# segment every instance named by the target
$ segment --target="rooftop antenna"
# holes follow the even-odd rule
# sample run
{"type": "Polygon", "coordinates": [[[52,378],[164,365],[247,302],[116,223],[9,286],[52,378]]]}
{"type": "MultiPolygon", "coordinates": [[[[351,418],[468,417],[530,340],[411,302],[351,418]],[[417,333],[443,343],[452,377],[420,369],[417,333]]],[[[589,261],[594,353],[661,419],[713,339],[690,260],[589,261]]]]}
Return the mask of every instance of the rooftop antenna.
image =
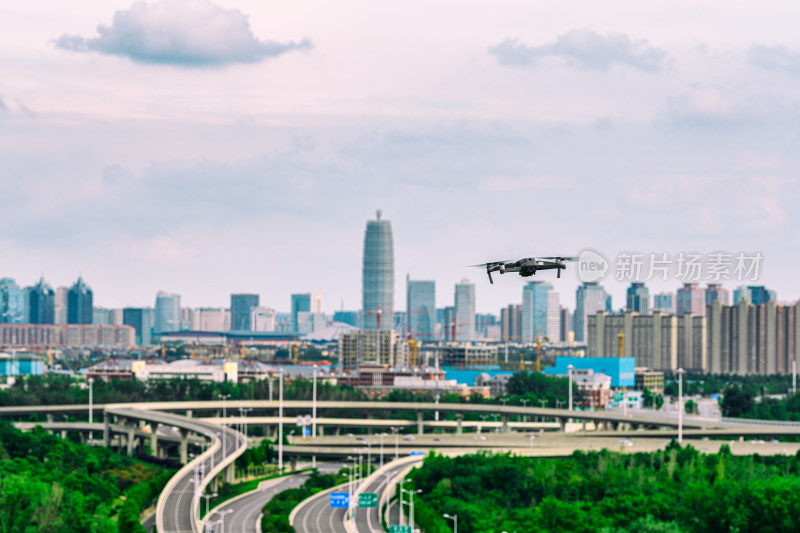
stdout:
{"type": "Polygon", "coordinates": [[[376,212],[377,221],[380,221],[382,213],[382,212],[379,208],[376,212]]]}

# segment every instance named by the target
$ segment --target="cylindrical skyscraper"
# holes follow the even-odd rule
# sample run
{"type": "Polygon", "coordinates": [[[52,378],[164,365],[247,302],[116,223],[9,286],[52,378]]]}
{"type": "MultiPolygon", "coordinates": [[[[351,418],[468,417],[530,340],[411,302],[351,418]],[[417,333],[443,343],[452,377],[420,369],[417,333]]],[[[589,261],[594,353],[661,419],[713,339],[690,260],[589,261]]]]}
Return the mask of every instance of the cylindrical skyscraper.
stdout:
{"type": "Polygon", "coordinates": [[[394,264],[392,231],[390,222],[386,220],[381,220],[381,210],[376,213],[377,220],[367,222],[364,244],[362,280],[363,320],[365,329],[372,330],[377,329],[378,317],[380,313],[380,330],[394,329],[393,297],[394,293],[394,264]]]}

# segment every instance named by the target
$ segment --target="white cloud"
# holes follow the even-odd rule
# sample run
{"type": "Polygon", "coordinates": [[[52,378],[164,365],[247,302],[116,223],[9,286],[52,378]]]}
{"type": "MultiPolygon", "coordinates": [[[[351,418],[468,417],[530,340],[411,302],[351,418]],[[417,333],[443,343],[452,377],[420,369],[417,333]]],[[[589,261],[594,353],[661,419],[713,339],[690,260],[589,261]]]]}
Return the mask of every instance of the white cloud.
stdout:
{"type": "Polygon", "coordinates": [[[89,38],[73,35],[63,35],[54,41],[57,47],[67,50],[79,52],[93,51],[125,57],[141,63],[165,64],[186,67],[219,67],[234,63],[253,63],[282,54],[290,50],[312,48],[309,40],[284,43],[258,40],[252,32],[248,18],[241,11],[224,9],[207,0],[162,0],[156,3],[136,2],[130,9],[117,11],[110,26],[101,25],[97,27],[98,36],[89,38]]]}
{"type": "Polygon", "coordinates": [[[503,65],[522,66],[537,66],[544,62],[551,60],[574,67],[606,71],[615,65],[625,66],[649,72],[656,72],[662,69],[667,55],[663,50],[650,46],[646,40],[634,40],[624,33],[601,35],[589,29],[574,29],[558,37],[555,42],[538,46],[529,46],[516,39],[508,39],[490,48],[489,52],[503,65]]]}
{"type": "Polygon", "coordinates": [[[793,54],[785,46],[776,46],[754,45],[749,50],[749,59],[751,64],[761,68],[773,71],[781,72],[795,76],[800,75],[800,54],[793,54]]]}

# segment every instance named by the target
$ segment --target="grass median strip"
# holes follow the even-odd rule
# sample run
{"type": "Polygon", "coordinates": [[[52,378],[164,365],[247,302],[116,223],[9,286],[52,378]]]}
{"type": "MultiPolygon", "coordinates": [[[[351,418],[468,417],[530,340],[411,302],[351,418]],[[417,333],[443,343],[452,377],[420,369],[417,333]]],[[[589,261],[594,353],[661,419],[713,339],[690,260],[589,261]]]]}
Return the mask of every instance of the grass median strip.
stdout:
{"type": "MultiPolygon", "coordinates": [[[[260,483],[264,481],[301,473],[314,472],[314,468],[308,468],[293,472],[281,474],[275,474],[258,478],[240,483],[223,485],[218,492],[218,496],[209,500],[209,505],[208,509],[212,510],[219,505],[231,499],[243,494],[257,489],[260,483]]],[[[205,517],[206,509],[204,505],[201,511],[201,517],[205,517]]]]}
{"type": "Polygon", "coordinates": [[[262,532],[281,533],[295,533],[294,529],[289,522],[289,516],[293,509],[302,501],[313,496],[318,493],[347,481],[347,477],[340,474],[319,474],[315,472],[301,487],[284,491],[278,494],[267,503],[262,510],[261,528],[262,532]]]}

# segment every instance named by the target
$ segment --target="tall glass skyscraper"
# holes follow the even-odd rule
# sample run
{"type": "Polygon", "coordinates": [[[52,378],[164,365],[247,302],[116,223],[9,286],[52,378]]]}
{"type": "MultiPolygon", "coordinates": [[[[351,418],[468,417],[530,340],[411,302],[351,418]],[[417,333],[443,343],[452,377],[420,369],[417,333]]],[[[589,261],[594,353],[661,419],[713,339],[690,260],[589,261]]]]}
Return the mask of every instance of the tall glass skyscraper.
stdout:
{"type": "Polygon", "coordinates": [[[180,301],[180,295],[159,291],[157,294],[154,315],[154,324],[153,328],[155,333],[180,331],[181,318],[180,301]]]}
{"type": "Polygon", "coordinates": [[[411,280],[407,276],[407,322],[410,327],[410,333],[418,340],[429,342],[434,341],[436,322],[435,291],[435,281],[421,281],[411,280]]]}
{"type": "Polygon", "coordinates": [[[300,320],[298,319],[299,313],[321,314],[323,312],[322,305],[322,294],[303,293],[305,294],[291,294],[291,306],[292,328],[293,332],[300,332],[300,320]]]}
{"type": "Polygon", "coordinates": [[[51,286],[45,282],[42,277],[37,284],[28,289],[28,301],[29,323],[34,324],[54,324],[55,314],[55,299],[54,292],[51,286]]]}
{"type": "Polygon", "coordinates": [[[649,291],[643,282],[632,282],[626,292],[626,309],[629,311],[634,311],[642,315],[650,315],[650,304],[649,291]]]}
{"type": "Polygon", "coordinates": [[[68,291],[67,296],[67,324],[93,324],[93,293],[80,276],[78,279],[68,291]]]}
{"type": "Polygon", "coordinates": [[[390,222],[386,220],[381,220],[381,213],[379,209],[376,213],[376,220],[367,222],[363,253],[362,286],[363,316],[365,329],[372,330],[377,329],[377,316],[379,309],[382,314],[381,323],[381,330],[391,330],[394,326],[394,309],[393,305],[394,285],[394,263],[392,231],[390,222]]]}
{"type": "Polygon", "coordinates": [[[236,331],[252,331],[251,315],[252,309],[259,307],[259,294],[231,294],[231,330],[236,331]]]}
{"type": "Polygon", "coordinates": [[[475,285],[467,279],[462,279],[461,282],[455,285],[455,301],[456,341],[470,341],[474,340],[476,336],[475,319],[475,285]]]}
{"type": "Polygon", "coordinates": [[[596,283],[585,283],[577,288],[576,293],[576,310],[574,320],[575,340],[579,342],[587,342],[587,325],[588,321],[587,317],[600,311],[610,310],[610,295],[606,294],[604,288],[596,283]]]}
{"type": "Polygon", "coordinates": [[[11,278],[2,278],[0,281],[0,323],[24,323],[28,321],[27,305],[24,290],[16,284],[15,280],[11,278]]]}
{"type": "MultiPolygon", "coordinates": [[[[521,333],[523,342],[535,342],[537,338],[537,334],[543,337],[548,336],[548,294],[552,289],[552,284],[541,281],[532,281],[523,287],[522,320],[521,333]]],[[[555,300],[555,306],[554,313],[558,313],[558,300],[555,300]]]]}

